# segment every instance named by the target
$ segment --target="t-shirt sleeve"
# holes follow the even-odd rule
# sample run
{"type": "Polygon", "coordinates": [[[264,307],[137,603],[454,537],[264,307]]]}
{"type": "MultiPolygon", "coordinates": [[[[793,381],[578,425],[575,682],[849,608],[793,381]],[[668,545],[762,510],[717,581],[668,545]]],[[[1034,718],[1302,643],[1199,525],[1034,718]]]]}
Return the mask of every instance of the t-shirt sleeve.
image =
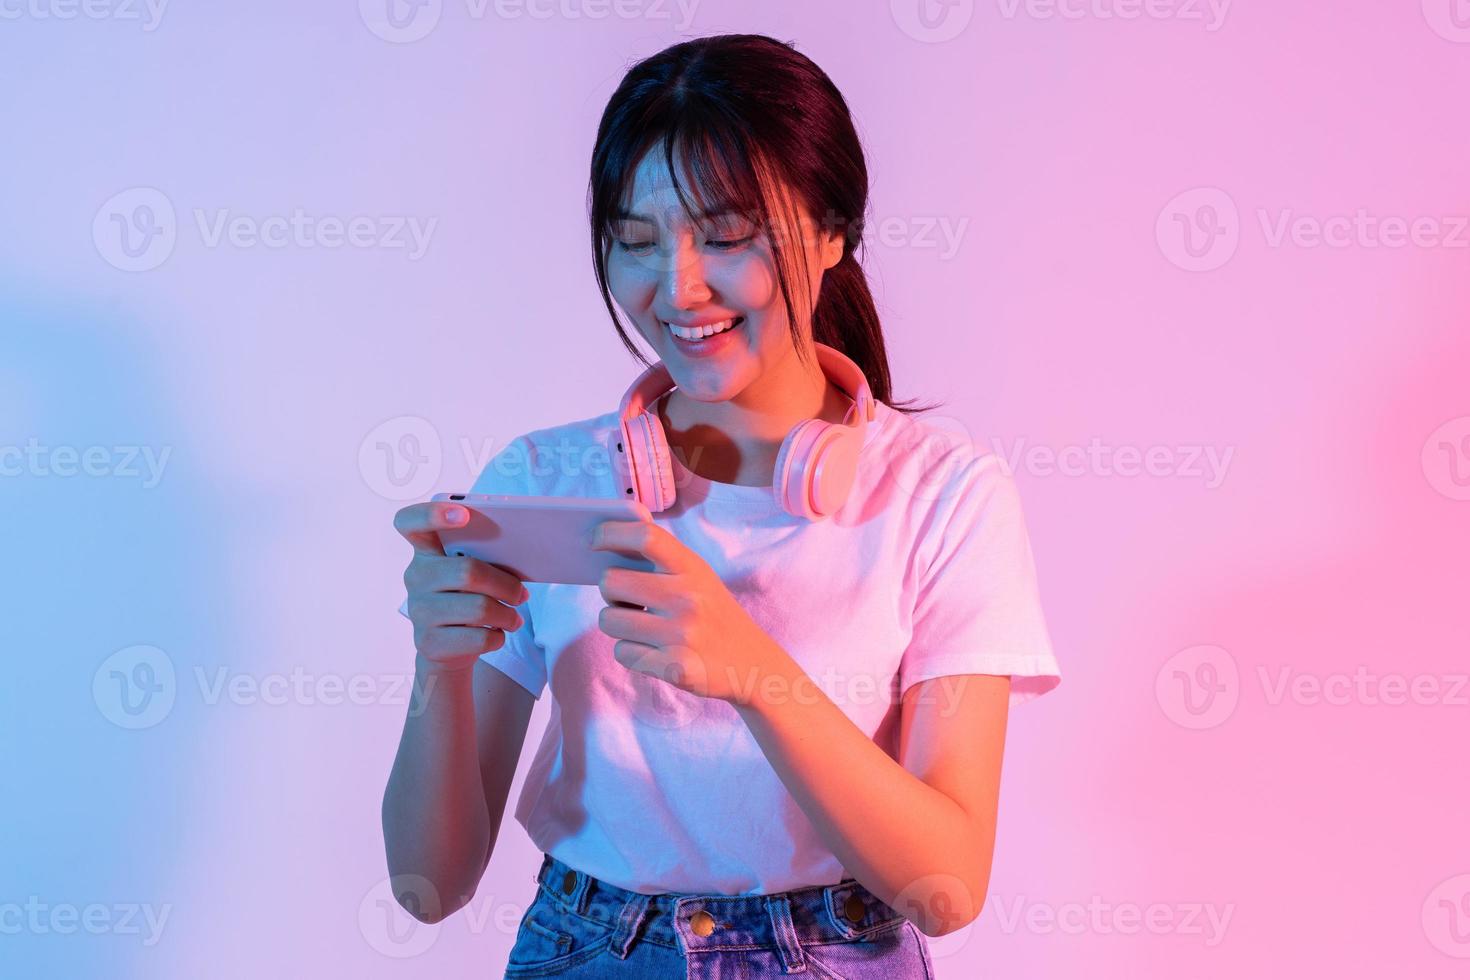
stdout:
{"type": "MultiPolygon", "coordinates": [[[[538,584],[528,583],[527,588],[532,594],[532,599],[514,607],[524,621],[520,629],[505,633],[505,641],[499,649],[485,652],[479,658],[519,684],[539,700],[547,684],[545,652],[535,639],[532,609],[538,584]]],[[[489,461],[473,484],[469,493],[524,495],[535,493],[528,484],[532,456],[531,444],[525,436],[517,436],[489,461]]],[[[407,617],[407,600],[398,611],[407,617]]]]}
{"type": "Polygon", "coordinates": [[[1060,679],[1040,601],[1033,557],[1015,482],[1002,468],[995,453],[976,456],[959,471],[954,490],[936,505],[936,525],[921,534],[922,545],[916,548],[916,560],[929,559],[917,591],[910,638],[899,667],[900,695],[918,681],[949,675],[977,673],[1011,676],[1010,706],[1026,702],[1058,686],[1060,679]]]}

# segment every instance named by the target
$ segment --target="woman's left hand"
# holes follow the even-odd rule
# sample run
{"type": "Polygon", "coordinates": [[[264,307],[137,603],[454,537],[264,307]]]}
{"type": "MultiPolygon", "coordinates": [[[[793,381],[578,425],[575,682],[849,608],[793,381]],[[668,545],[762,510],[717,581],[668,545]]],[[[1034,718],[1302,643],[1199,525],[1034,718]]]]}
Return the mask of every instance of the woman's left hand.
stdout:
{"type": "Polygon", "coordinates": [[[755,697],[779,647],[769,635],[753,621],[706,561],[658,524],[640,521],[605,521],[594,530],[592,547],[645,558],[655,566],[654,572],[620,567],[605,570],[598,587],[607,605],[599,613],[598,629],[616,640],[612,653],[623,666],[661,679],[689,693],[742,706],[755,697]]]}

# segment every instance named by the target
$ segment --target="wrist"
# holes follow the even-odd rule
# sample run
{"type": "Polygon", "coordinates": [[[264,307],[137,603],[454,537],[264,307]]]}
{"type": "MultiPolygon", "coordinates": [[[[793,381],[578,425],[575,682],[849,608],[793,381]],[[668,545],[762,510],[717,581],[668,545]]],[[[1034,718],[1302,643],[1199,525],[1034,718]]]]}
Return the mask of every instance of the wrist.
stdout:
{"type": "Polygon", "coordinates": [[[420,653],[416,653],[415,666],[415,675],[420,678],[432,676],[437,677],[472,676],[475,662],[479,659],[478,655],[471,657],[449,661],[433,660],[420,653]]]}

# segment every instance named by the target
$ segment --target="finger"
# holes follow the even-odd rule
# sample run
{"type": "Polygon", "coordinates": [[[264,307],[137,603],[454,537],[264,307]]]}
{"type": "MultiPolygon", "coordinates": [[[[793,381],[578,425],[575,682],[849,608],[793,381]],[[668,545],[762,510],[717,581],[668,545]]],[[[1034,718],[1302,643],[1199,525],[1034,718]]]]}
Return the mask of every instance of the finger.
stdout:
{"type": "Polygon", "coordinates": [[[615,639],[632,641],[652,646],[658,646],[671,641],[672,624],[662,617],[644,610],[621,607],[605,606],[599,610],[598,627],[603,633],[615,639]]]}
{"type": "Polygon", "coordinates": [[[440,556],[421,559],[427,570],[423,575],[421,591],[464,592],[485,594],[513,605],[520,605],[524,600],[525,592],[522,581],[504,568],[467,556],[440,556]]]}
{"type": "Polygon", "coordinates": [[[654,613],[667,615],[675,611],[673,607],[680,593],[677,584],[680,580],[677,577],[664,573],[616,567],[604,570],[598,584],[599,592],[606,602],[628,607],[645,608],[654,613]]]}
{"type": "Polygon", "coordinates": [[[678,574],[689,566],[691,552],[669,532],[655,523],[640,521],[604,521],[594,530],[592,548],[645,558],[654,564],[656,571],[671,574],[678,574]]]}
{"type": "Polygon", "coordinates": [[[525,623],[517,611],[500,601],[483,594],[463,592],[435,592],[409,596],[410,615],[416,623],[426,626],[474,626],[512,631],[519,629],[525,623]]]}
{"type": "Polygon", "coordinates": [[[437,531],[464,525],[468,519],[468,511],[461,505],[444,502],[420,502],[403,507],[394,516],[394,527],[411,544],[418,553],[439,555],[444,553],[437,531]]]}

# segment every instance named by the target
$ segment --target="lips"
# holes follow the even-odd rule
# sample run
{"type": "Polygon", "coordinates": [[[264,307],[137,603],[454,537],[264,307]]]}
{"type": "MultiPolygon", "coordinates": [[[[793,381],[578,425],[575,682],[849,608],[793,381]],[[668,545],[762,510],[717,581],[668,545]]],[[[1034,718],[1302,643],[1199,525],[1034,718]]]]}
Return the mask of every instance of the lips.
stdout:
{"type": "Polygon", "coordinates": [[[701,357],[714,356],[736,344],[741,335],[741,329],[745,323],[744,317],[734,317],[734,325],[715,334],[695,340],[684,339],[667,326],[675,350],[687,357],[701,357]]]}
{"type": "Polygon", "coordinates": [[[744,316],[736,315],[716,320],[708,319],[694,323],[675,323],[667,321],[661,321],[675,338],[691,343],[727,332],[744,322],[744,316]]]}

